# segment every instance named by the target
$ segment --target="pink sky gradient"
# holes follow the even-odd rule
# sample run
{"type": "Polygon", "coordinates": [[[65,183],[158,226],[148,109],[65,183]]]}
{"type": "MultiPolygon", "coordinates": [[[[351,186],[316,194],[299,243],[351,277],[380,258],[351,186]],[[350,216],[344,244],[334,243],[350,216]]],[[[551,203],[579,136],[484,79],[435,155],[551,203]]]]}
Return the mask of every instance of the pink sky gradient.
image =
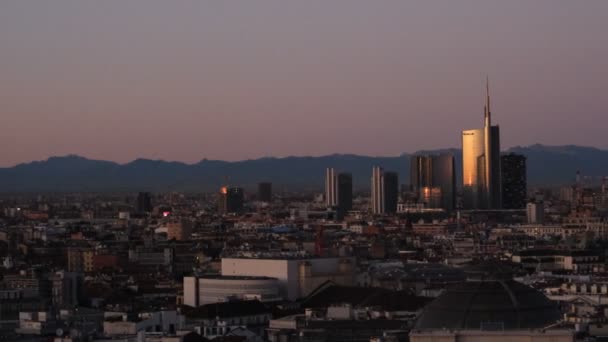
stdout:
{"type": "Polygon", "coordinates": [[[45,1],[0,0],[0,166],[72,153],[94,158],[125,162],[139,157],[196,162],[203,158],[233,160],[271,156],[349,153],[376,155],[393,155],[423,149],[460,146],[460,130],[482,126],[485,74],[490,76],[494,122],[501,126],[503,147],[536,143],[589,145],[608,149],[608,0],[480,0],[408,1],[404,0],[208,1],[155,0],[45,1]]]}

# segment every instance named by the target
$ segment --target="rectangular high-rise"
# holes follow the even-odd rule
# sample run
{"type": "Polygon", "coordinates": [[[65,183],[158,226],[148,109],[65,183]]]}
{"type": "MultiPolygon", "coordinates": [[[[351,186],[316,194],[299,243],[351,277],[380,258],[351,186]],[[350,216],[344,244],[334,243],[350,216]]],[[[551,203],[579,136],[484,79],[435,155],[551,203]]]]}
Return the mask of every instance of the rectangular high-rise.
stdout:
{"type": "Polygon", "coordinates": [[[513,153],[501,155],[502,194],[502,205],[504,209],[523,209],[526,207],[527,191],[526,163],[526,158],[525,156],[513,153]]]}
{"type": "Polygon", "coordinates": [[[428,208],[441,208],[450,211],[455,208],[456,198],[456,185],[455,162],[454,157],[449,154],[443,154],[439,155],[418,155],[412,156],[410,163],[410,183],[411,191],[415,193],[420,201],[424,202],[428,208]]]}
{"type": "Polygon", "coordinates": [[[385,200],[384,191],[384,170],[380,167],[374,167],[372,171],[371,186],[371,208],[373,214],[385,214],[385,209],[384,198],[385,200]]]}
{"type": "Polygon", "coordinates": [[[337,176],[334,168],[327,168],[325,178],[325,199],[327,207],[333,207],[337,206],[338,200],[338,191],[337,176]]]}
{"type": "Polygon", "coordinates": [[[432,181],[432,156],[422,155],[413,155],[410,159],[410,188],[411,192],[418,194],[424,187],[431,187],[433,182],[432,181]]]}
{"type": "Polygon", "coordinates": [[[463,183],[464,209],[500,209],[502,200],[501,192],[502,188],[501,183],[500,150],[500,135],[499,126],[491,126],[491,120],[489,88],[487,85],[487,101],[484,112],[485,121],[484,127],[480,129],[466,130],[462,132],[463,174],[463,183]]]}
{"type": "Polygon", "coordinates": [[[373,214],[381,215],[382,214],[393,214],[397,212],[397,208],[399,196],[399,189],[398,174],[395,172],[386,172],[380,167],[375,167],[372,169],[371,188],[371,209],[373,214]]]}
{"type": "Polygon", "coordinates": [[[272,183],[268,182],[262,182],[258,184],[258,201],[265,202],[271,202],[272,200],[272,183]]]}
{"type": "Polygon", "coordinates": [[[225,186],[220,189],[218,200],[218,209],[220,213],[235,213],[239,212],[243,210],[244,202],[244,192],[242,188],[238,187],[231,187],[225,186]]]}
{"type": "Polygon", "coordinates": [[[137,213],[141,214],[144,213],[151,212],[152,210],[151,194],[148,192],[140,192],[138,193],[137,202],[137,213]]]}
{"type": "Polygon", "coordinates": [[[390,214],[394,214],[397,212],[397,208],[399,196],[399,189],[398,172],[385,172],[383,177],[384,207],[385,213],[390,214]]]}
{"type": "Polygon", "coordinates": [[[352,174],[348,173],[339,173],[337,177],[337,182],[338,196],[337,194],[338,199],[337,204],[340,216],[344,215],[346,213],[352,209],[353,193],[353,187],[352,174]]]}

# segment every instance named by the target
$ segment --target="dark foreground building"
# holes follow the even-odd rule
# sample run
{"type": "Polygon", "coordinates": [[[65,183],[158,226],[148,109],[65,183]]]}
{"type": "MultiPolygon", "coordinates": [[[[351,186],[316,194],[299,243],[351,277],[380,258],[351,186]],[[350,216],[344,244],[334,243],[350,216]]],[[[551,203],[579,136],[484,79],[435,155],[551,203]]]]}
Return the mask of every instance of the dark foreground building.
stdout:
{"type": "Polygon", "coordinates": [[[440,296],[423,310],[410,335],[410,341],[415,342],[438,341],[498,341],[553,341],[558,342],[573,341],[573,332],[565,328],[559,328],[557,324],[562,316],[557,304],[548,299],[545,295],[535,289],[513,280],[511,274],[498,272],[501,268],[489,265],[480,271],[468,272],[468,281],[451,286],[440,296]]]}

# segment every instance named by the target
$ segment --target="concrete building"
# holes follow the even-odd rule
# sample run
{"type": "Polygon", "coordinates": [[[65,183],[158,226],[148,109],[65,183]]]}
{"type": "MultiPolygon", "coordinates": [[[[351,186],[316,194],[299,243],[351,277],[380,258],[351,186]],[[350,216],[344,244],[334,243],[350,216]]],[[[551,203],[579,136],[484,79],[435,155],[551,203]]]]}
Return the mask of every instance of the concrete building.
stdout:
{"type": "Polygon", "coordinates": [[[227,337],[235,337],[230,334],[238,331],[243,332],[244,328],[255,335],[245,332],[247,342],[260,342],[257,336],[263,336],[268,323],[272,316],[272,310],[266,305],[256,300],[249,300],[245,301],[236,301],[203,305],[195,308],[186,307],[182,310],[187,318],[188,324],[191,327],[199,334],[207,339],[211,339],[227,337]]]}
{"type": "Polygon", "coordinates": [[[544,205],[543,201],[533,201],[526,204],[527,222],[529,224],[540,224],[544,223],[544,205]]]}
{"type": "Polygon", "coordinates": [[[190,221],[181,219],[183,220],[167,222],[167,239],[170,240],[174,239],[178,241],[188,240],[191,238],[192,230],[192,224],[190,221]]]}
{"type": "Polygon", "coordinates": [[[50,335],[56,332],[56,330],[60,325],[53,313],[41,311],[43,312],[23,312],[19,313],[19,324],[16,332],[23,335],[50,335]]]}
{"type": "Polygon", "coordinates": [[[241,300],[247,300],[256,299],[265,302],[277,301],[282,299],[279,295],[279,283],[276,278],[264,277],[236,276],[203,276],[199,277],[184,277],[183,283],[184,289],[184,304],[194,307],[207,304],[225,302],[236,299],[241,300]]]}
{"type": "Polygon", "coordinates": [[[354,280],[353,260],[349,258],[261,258],[230,257],[221,259],[221,276],[260,276],[278,279],[279,295],[289,300],[295,300],[307,295],[320,285],[329,280],[341,285],[352,285],[354,280]]]}
{"type": "Polygon", "coordinates": [[[180,314],[176,311],[158,311],[156,312],[144,312],[139,314],[135,317],[130,317],[125,314],[108,317],[103,324],[103,331],[104,335],[109,337],[120,336],[136,335],[141,332],[153,332],[171,334],[175,334],[177,330],[183,328],[185,323],[185,317],[180,314]]]}
{"type": "Polygon", "coordinates": [[[67,250],[68,272],[93,272],[93,261],[94,253],[93,249],[89,248],[73,247],[69,247],[67,250]]]}
{"type": "Polygon", "coordinates": [[[400,317],[394,318],[382,311],[365,308],[354,308],[348,304],[330,306],[325,310],[306,309],[305,314],[293,315],[271,320],[267,329],[269,342],[323,341],[340,341],[363,342],[374,341],[369,337],[378,336],[390,336],[395,338],[386,341],[406,341],[409,321],[400,317]]]}
{"type": "Polygon", "coordinates": [[[528,270],[543,271],[569,271],[575,273],[586,273],[603,271],[604,267],[599,254],[593,251],[581,250],[535,249],[529,249],[516,252],[511,257],[512,262],[523,265],[521,267],[528,270]]]}
{"type": "Polygon", "coordinates": [[[59,271],[51,276],[52,292],[52,302],[54,306],[63,308],[64,307],[71,307],[78,306],[83,297],[83,275],[79,273],[59,271]]]}

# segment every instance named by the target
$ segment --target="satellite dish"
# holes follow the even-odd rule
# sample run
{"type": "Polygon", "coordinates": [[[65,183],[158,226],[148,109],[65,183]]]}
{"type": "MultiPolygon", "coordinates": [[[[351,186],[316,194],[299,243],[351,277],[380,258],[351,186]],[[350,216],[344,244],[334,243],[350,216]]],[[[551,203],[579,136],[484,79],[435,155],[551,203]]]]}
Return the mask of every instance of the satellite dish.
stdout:
{"type": "Polygon", "coordinates": [[[56,334],[58,337],[62,337],[64,333],[63,329],[59,328],[57,329],[56,330],[56,334]]]}

